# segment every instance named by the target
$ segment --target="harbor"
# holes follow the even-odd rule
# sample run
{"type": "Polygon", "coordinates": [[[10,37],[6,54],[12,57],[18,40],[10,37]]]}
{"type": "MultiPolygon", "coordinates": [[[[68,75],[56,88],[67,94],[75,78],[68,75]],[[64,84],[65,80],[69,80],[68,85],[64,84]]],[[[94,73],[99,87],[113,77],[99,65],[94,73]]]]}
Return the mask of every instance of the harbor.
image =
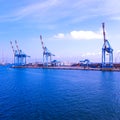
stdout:
{"type": "Polygon", "coordinates": [[[19,0],[21,1],[14,0],[10,1],[8,0],[0,0],[0,120],[120,120],[120,32],[120,0],[102,0],[104,1],[96,0],[19,0]]]}
{"type": "Polygon", "coordinates": [[[39,64],[39,63],[34,64],[32,63],[27,63],[27,58],[30,58],[30,56],[24,53],[19,47],[17,40],[15,40],[15,47],[13,44],[14,42],[10,41],[10,42],[14,57],[14,63],[10,65],[10,67],[15,68],[36,68],[53,69],[58,69],[75,70],[87,70],[104,71],[120,71],[120,64],[118,63],[114,63],[113,60],[113,49],[110,44],[109,42],[106,38],[105,23],[102,23],[103,37],[104,42],[102,48],[101,53],[101,63],[94,63],[90,61],[91,60],[86,58],[75,63],[71,63],[68,65],[63,62],[63,63],[59,60],[53,59],[55,55],[56,54],[51,53],[45,45],[43,40],[42,35],[40,35],[40,39],[43,52],[42,54],[43,58],[42,57],[43,61],[39,64]]]}
{"type": "Polygon", "coordinates": [[[76,66],[50,66],[44,67],[46,66],[32,65],[28,65],[24,66],[11,66],[11,68],[27,68],[40,69],[57,69],[70,70],[86,70],[99,71],[116,71],[120,72],[120,66],[119,68],[117,64],[117,67],[107,68],[102,68],[98,67],[100,68],[95,67],[95,68],[90,67],[76,66]]]}

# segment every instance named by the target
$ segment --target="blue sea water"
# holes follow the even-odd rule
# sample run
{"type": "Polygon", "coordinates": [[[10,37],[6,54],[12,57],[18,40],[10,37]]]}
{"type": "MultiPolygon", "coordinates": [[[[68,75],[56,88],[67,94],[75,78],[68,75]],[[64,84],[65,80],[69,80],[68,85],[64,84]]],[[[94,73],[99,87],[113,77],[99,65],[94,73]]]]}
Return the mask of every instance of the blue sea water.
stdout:
{"type": "Polygon", "coordinates": [[[0,67],[0,120],[120,120],[120,72],[105,72],[99,71],[65,70],[40,69],[14,69],[6,67],[0,67]]]}

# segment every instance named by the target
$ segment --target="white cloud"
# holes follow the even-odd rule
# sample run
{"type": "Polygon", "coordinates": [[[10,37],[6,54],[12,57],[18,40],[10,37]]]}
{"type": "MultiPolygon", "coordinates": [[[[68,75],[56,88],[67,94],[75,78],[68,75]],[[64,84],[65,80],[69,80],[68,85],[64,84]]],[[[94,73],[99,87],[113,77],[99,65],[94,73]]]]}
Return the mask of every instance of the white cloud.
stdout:
{"type": "MultiPolygon", "coordinates": [[[[4,19],[8,20],[12,19],[13,20],[19,20],[27,16],[28,17],[33,18],[36,20],[43,21],[42,17],[45,20],[50,20],[55,21],[56,19],[59,20],[63,18],[69,17],[68,18],[70,19],[66,22],[68,23],[68,21],[78,22],[81,20],[90,19],[88,18],[99,16],[99,17],[102,16],[112,17],[116,16],[120,14],[120,4],[119,0],[79,0],[74,0],[74,2],[71,0],[48,0],[42,1],[42,2],[38,0],[38,1],[31,4],[29,1],[26,6],[18,6],[13,9],[14,8],[13,6],[9,12],[6,12],[9,14],[4,14],[0,16],[2,16],[0,19],[4,19]],[[40,18],[42,19],[39,19],[40,18]]],[[[22,1],[21,2],[22,4],[22,1]]]]}
{"type": "Polygon", "coordinates": [[[84,31],[82,30],[80,31],[71,31],[71,32],[66,34],[62,33],[58,33],[57,35],[54,35],[54,38],[57,39],[68,39],[81,40],[89,40],[98,39],[102,39],[102,37],[101,32],[88,31],[84,31]]]}
{"type": "Polygon", "coordinates": [[[59,39],[66,37],[65,36],[63,33],[58,33],[58,34],[53,37],[59,39]]]}
{"type": "MultiPolygon", "coordinates": [[[[42,17],[46,16],[46,18],[48,13],[46,13],[50,11],[48,10],[55,8],[57,5],[58,7],[59,1],[60,0],[46,0],[42,2],[41,1],[35,2],[31,4],[32,3],[29,3],[25,6],[18,6],[18,9],[16,6],[16,9],[11,8],[11,10],[7,13],[9,14],[4,14],[0,16],[0,20],[4,20],[8,21],[6,20],[10,21],[10,20],[14,21],[19,20],[25,17],[30,17],[30,18],[34,16],[35,18],[36,16],[36,19],[40,17],[42,17]]],[[[21,2],[22,4],[22,1],[21,2]]]]}
{"type": "Polygon", "coordinates": [[[88,53],[84,53],[82,56],[82,57],[91,56],[100,56],[101,54],[101,52],[86,52],[88,53]]]}
{"type": "Polygon", "coordinates": [[[50,8],[54,6],[54,7],[58,4],[58,0],[46,0],[48,1],[40,2],[33,4],[27,6],[20,9],[17,14],[20,15],[24,15],[25,16],[31,14],[39,13],[40,14],[44,11],[49,9],[50,8]]]}
{"type": "Polygon", "coordinates": [[[73,39],[87,39],[85,40],[94,39],[101,39],[102,38],[100,33],[98,33],[91,31],[72,31],[70,34],[73,39]]]}

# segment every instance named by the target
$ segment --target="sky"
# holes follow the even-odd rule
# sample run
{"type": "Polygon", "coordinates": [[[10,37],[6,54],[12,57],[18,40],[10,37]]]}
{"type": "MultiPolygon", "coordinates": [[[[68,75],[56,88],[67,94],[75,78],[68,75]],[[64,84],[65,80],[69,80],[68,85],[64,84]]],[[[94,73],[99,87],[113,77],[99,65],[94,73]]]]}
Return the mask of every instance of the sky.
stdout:
{"type": "Polygon", "coordinates": [[[0,0],[0,62],[4,60],[8,62],[13,60],[13,52],[10,43],[11,40],[15,48],[14,40],[17,40],[19,48],[25,53],[31,56],[28,61],[41,62],[42,60],[42,54],[43,52],[40,40],[40,35],[42,35],[44,45],[48,48],[51,53],[55,54],[54,59],[70,61],[77,61],[88,58],[92,62],[101,62],[101,55],[103,43],[102,27],[102,23],[105,22],[106,37],[110,43],[112,48],[114,49],[114,58],[113,58],[115,62],[119,62],[120,60],[120,4],[119,0],[60,0],[18,0],[20,1],[14,0],[0,0]]]}

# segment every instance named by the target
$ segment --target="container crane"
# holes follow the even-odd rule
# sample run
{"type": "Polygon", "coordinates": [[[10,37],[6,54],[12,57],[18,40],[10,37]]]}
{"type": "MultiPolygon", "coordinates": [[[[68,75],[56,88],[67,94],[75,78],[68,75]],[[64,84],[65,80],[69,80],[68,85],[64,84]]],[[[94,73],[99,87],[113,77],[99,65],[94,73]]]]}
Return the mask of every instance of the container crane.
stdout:
{"type": "Polygon", "coordinates": [[[102,49],[102,67],[113,67],[113,50],[110,45],[109,41],[106,39],[105,30],[105,25],[106,24],[102,23],[103,33],[104,43],[102,49]],[[109,61],[107,64],[106,60],[106,56],[109,55],[109,61]]]}
{"type": "Polygon", "coordinates": [[[46,46],[45,47],[42,39],[42,35],[40,35],[40,38],[43,51],[43,66],[48,66],[49,62],[51,65],[52,56],[56,56],[50,52],[49,51],[46,46]]]}
{"type": "Polygon", "coordinates": [[[18,65],[16,66],[22,65],[26,65],[26,57],[31,57],[22,52],[23,51],[19,49],[18,45],[16,40],[15,39],[15,44],[17,49],[15,50],[13,45],[11,40],[10,43],[13,51],[14,57],[14,65],[18,65]]]}

